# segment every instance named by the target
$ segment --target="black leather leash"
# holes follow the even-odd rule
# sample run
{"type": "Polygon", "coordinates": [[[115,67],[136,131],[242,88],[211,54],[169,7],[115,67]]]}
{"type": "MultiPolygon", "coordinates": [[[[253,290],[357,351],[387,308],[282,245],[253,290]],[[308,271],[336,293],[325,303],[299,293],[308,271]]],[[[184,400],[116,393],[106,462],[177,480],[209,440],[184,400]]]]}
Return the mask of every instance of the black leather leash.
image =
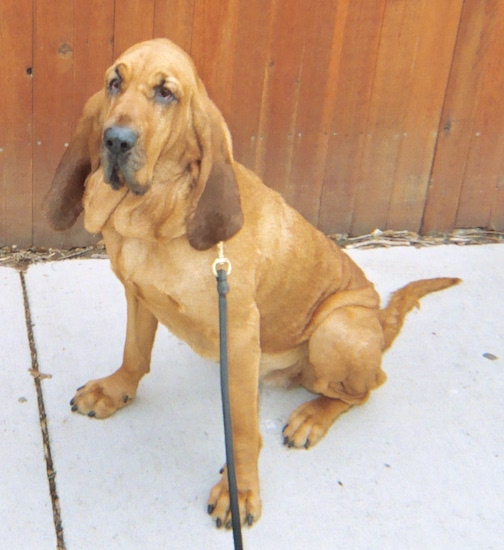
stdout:
{"type": "Polygon", "coordinates": [[[229,285],[227,281],[227,274],[231,272],[231,265],[227,259],[223,257],[223,250],[222,243],[219,243],[220,256],[214,263],[213,269],[217,279],[217,287],[219,298],[219,333],[220,355],[220,378],[224,425],[226,458],[227,472],[230,500],[230,505],[232,526],[234,543],[235,550],[242,550],[243,546],[242,539],[238,497],[233,447],[231,412],[229,392],[228,362],[227,347],[227,302],[226,295],[229,291],[229,285]],[[216,269],[216,265],[227,265],[228,269],[216,269]]]}

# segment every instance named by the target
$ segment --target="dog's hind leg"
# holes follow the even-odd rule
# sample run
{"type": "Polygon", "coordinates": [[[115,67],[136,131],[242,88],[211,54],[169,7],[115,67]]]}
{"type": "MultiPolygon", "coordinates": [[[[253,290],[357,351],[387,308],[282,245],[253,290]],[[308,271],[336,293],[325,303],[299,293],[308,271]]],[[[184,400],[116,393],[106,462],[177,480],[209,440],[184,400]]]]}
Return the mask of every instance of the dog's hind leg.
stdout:
{"type": "Polygon", "coordinates": [[[127,330],[122,365],[116,372],[104,378],[90,381],[78,390],[74,398],[70,402],[72,410],[98,418],[106,418],[131,401],[135,396],[140,379],[150,370],[151,353],[158,322],[154,316],[135,294],[133,288],[125,284],[127,304],[127,330]]]}
{"type": "Polygon", "coordinates": [[[333,311],[311,335],[309,342],[309,359],[300,376],[301,384],[311,391],[321,395],[317,398],[303,404],[292,413],[283,431],[284,443],[290,447],[307,448],[316,444],[327,432],[336,419],[353,405],[364,403],[369,396],[370,391],[384,382],[386,377],[381,368],[381,360],[383,345],[383,332],[379,322],[377,310],[361,307],[346,307],[333,311]]]}

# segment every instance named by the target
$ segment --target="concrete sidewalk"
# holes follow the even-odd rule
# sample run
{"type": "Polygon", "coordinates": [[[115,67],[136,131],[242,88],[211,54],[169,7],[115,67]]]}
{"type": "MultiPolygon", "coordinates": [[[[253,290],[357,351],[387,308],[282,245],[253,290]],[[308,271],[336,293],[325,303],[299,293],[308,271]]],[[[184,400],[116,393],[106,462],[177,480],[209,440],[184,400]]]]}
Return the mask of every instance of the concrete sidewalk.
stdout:
{"type": "MultiPolygon", "coordinates": [[[[383,360],[389,381],[364,405],[345,414],[321,443],[309,452],[283,448],[280,432],[292,409],[310,396],[305,390],[283,391],[264,387],[261,393],[261,426],[264,442],[260,464],[264,517],[251,529],[243,530],[246,549],[461,549],[504,549],[504,245],[463,246],[446,246],[417,249],[404,247],[351,252],[385,299],[389,292],[412,280],[432,276],[459,276],[464,284],[422,299],[422,308],[409,314],[402,332],[383,360]]],[[[20,274],[12,268],[0,267],[0,340],[3,352],[0,391],[0,547],[11,550],[55,549],[58,545],[45,455],[52,455],[61,521],[59,540],[70,550],[233,548],[232,533],[216,529],[205,511],[209,488],[217,481],[224,454],[218,368],[201,359],[162,327],[158,331],[150,374],[142,382],[137,400],[111,418],[100,422],[71,412],[68,403],[76,388],[90,379],[108,374],[120,365],[125,329],[125,303],[121,286],[112,273],[107,260],[70,260],[32,265],[24,274],[39,371],[52,377],[38,379],[51,447],[44,448],[29,344],[20,274]]]]}

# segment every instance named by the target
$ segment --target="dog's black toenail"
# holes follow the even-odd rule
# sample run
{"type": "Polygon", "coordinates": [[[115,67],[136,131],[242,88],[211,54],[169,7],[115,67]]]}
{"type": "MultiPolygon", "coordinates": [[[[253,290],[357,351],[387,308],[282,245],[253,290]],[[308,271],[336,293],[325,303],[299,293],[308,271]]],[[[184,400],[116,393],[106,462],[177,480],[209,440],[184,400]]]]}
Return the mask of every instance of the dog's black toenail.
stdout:
{"type": "Polygon", "coordinates": [[[222,522],[220,518],[217,518],[216,523],[216,527],[219,528],[222,526],[222,522]]]}
{"type": "Polygon", "coordinates": [[[76,391],[78,391],[82,390],[85,386],[84,384],[83,386],[80,386],[79,389],[78,387],[76,391]]]}
{"type": "Polygon", "coordinates": [[[282,433],[287,429],[289,425],[287,423],[282,429],[282,433]]]}
{"type": "Polygon", "coordinates": [[[248,514],[246,518],[246,522],[248,526],[252,526],[254,519],[253,515],[249,514],[248,514]]]}
{"type": "Polygon", "coordinates": [[[72,412],[76,412],[78,409],[77,405],[73,405],[71,408],[71,410],[72,412]]]}
{"type": "Polygon", "coordinates": [[[310,444],[309,440],[307,440],[304,446],[306,450],[307,449],[308,449],[310,444]]]}
{"type": "Polygon", "coordinates": [[[219,474],[223,474],[224,470],[225,470],[225,466],[224,466],[219,470],[219,474]]]}
{"type": "Polygon", "coordinates": [[[295,447],[293,446],[295,445],[293,441],[289,441],[288,445],[288,449],[289,448],[295,447]]]}
{"type": "Polygon", "coordinates": [[[127,396],[126,394],[123,398],[123,402],[126,403],[128,402],[129,398],[128,394],[127,396]]]}
{"type": "Polygon", "coordinates": [[[70,404],[72,407],[75,403],[75,401],[73,397],[70,402],[70,404]]]}
{"type": "Polygon", "coordinates": [[[289,441],[289,439],[286,435],[283,440],[283,445],[288,445],[289,441]]]}
{"type": "Polygon", "coordinates": [[[89,417],[95,417],[96,415],[95,411],[90,411],[88,414],[89,417]]]}
{"type": "Polygon", "coordinates": [[[211,515],[213,512],[215,508],[215,506],[211,504],[209,504],[207,508],[207,513],[211,515]]]}

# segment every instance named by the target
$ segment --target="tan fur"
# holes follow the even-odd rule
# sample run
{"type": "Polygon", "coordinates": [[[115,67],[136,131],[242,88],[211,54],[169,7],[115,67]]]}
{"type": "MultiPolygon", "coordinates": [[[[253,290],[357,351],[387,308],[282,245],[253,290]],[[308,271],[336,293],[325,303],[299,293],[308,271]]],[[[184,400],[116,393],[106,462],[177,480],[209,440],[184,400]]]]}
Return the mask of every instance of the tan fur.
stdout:
{"type": "Polygon", "coordinates": [[[461,282],[459,278],[435,278],[437,279],[421,280],[412,282],[393,293],[386,307],[380,313],[380,320],[383,330],[385,341],[385,349],[389,348],[398,334],[403,324],[404,319],[407,313],[415,307],[420,307],[418,300],[429,293],[445,289],[461,282]]]}
{"type": "MultiPolygon", "coordinates": [[[[320,395],[293,412],[283,433],[286,445],[305,449],[318,443],[341,412],[366,400],[370,392],[386,380],[381,367],[382,353],[400,330],[404,316],[423,294],[455,284],[456,279],[438,279],[413,283],[396,293],[387,308],[381,312],[378,295],[359,267],[328,238],[319,232],[246,168],[233,160],[230,134],[220,113],[208,97],[188,55],[167,40],[155,40],[132,47],[106,72],[106,88],[88,101],[76,135],[58,169],[44,208],[51,224],[57,228],[67,227],[78,214],[77,198],[83,196],[86,229],[103,233],[113,270],[126,289],[128,320],[122,366],[109,377],[89,382],[71,400],[74,410],[104,419],[134,398],[140,378],[148,371],[157,323],[161,322],[202,356],[218,359],[218,320],[216,286],[211,266],[218,253],[214,244],[225,239],[225,252],[233,266],[228,299],[230,388],[236,463],[242,521],[250,523],[260,518],[261,506],[257,463],[261,444],[258,422],[258,390],[260,378],[287,386],[299,384],[320,395]],[[138,139],[128,155],[110,156],[103,141],[104,130],[116,126],[133,130],[138,139]],[[168,103],[158,95],[161,86],[174,93],[175,100],[168,103]],[[111,168],[122,162],[113,190],[111,168]],[[81,166],[91,167],[84,190],[81,166]],[[116,78],[121,88],[115,92],[116,78]]],[[[225,473],[210,493],[209,511],[220,526],[229,522],[229,498],[225,473]]]]}

